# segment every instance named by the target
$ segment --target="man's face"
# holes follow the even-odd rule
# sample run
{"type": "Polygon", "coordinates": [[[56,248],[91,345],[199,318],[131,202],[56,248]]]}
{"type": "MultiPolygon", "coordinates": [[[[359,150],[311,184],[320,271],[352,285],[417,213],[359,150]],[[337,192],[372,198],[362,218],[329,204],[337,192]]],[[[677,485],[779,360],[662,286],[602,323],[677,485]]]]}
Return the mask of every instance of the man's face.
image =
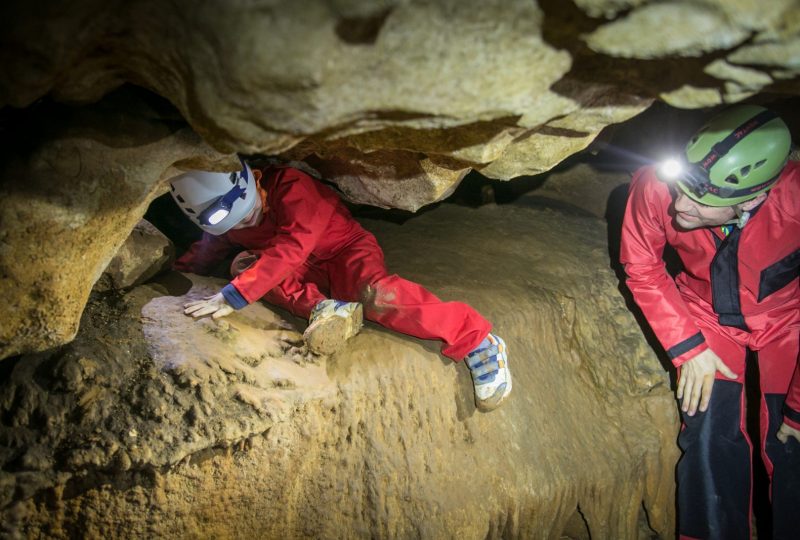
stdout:
{"type": "Polygon", "coordinates": [[[673,209],[675,222],[682,229],[689,230],[706,227],[714,227],[722,225],[729,222],[735,218],[736,214],[733,206],[721,207],[714,207],[701,204],[693,200],[679,189],[672,189],[673,201],[673,209]]]}

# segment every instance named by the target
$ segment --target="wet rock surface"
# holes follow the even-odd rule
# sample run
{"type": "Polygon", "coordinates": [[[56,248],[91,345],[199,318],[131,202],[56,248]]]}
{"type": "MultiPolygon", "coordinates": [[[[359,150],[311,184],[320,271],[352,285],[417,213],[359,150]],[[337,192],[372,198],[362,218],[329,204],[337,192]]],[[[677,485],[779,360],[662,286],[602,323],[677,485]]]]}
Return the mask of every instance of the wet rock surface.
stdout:
{"type": "Polygon", "coordinates": [[[123,294],[92,295],[75,342],[53,351],[2,361],[0,521],[6,534],[54,537],[333,537],[516,538],[560,537],[637,538],[645,520],[666,539],[672,535],[676,416],[667,377],[625,305],[609,263],[604,223],[595,218],[538,206],[488,206],[475,210],[446,205],[398,224],[365,220],[385,247],[389,269],[425,284],[443,298],[468,301],[486,315],[508,343],[515,389],[508,403],[489,415],[475,411],[468,370],[439,356],[437,344],[408,338],[369,324],[343,351],[328,359],[309,356],[298,339],[305,323],[259,303],[218,322],[184,317],[181,304],[220,287],[223,281],[173,273],[123,294]]]}

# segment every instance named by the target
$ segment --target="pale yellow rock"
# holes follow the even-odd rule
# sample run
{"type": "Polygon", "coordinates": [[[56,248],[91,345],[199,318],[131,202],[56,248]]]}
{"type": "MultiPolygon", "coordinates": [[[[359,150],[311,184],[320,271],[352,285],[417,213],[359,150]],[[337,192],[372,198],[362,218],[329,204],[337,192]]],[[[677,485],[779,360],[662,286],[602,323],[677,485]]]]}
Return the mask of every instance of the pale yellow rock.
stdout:
{"type": "Polygon", "coordinates": [[[787,8],[781,15],[772,27],[763,29],[753,39],[754,43],[773,42],[779,42],[791,39],[800,35],[800,0],[792,0],[787,8]]]}
{"type": "Polygon", "coordinates": [[[717,59],[705,67],[704,72],[718,79],[733,82],[744,88],[756,90],[772,83],[771,77],[767,74],[759,70],[733,65],[723,59],[717,59]]]}
{"type": "Polygon", "coordinates": [[[630,58],[646,59],[673,56],[699,56],[704,53],[720,49],[730,48],[744,41],[748,36],[748,32],[730,21],[724,12],[717,8],[699,3],[676,2],[653,3],[636,9],[624,18],[603,25],[584,38],[592,50],[609,55],[630,58]]]}
{"type": "Polygon", "coordinates": [[[779,67],[796,72],[800,71],[800,36],[796,36],[781,42],[775,42],[759,43],[739,48],[727,57],[728,61],[734,64],[756,65],[760,66],[779,67]]]}
{"type": "Polygon", "coordinates": [[[734,21],[739,28],[750,30],[762,30],[775,28],[783,25],[786,18],[796,16],[795,12],[800,8],[799,0],[770,0],[766,2],[762,0],[693,0],[699,4],[713,6],[725,14],[730,21],[734,21]]]}
{"type": "Polygon", "coordinates": [[[523,136],[508,147],[501,157],[492,162],[485,167],[479,169],[482,174],[491,178],[508,180],[521,175],[533,175],[545,172],[561,161],[565,150],[572,154],[584,149],[591,143],[594,138],[595,134],[574,135],[566,136],[559,134],[549,134],[544,131],[523,136]]]}
{"type": "Polygon", "coordinates": [[[718,79],[725,81],[723,85],[723,100],[727,103],[734,103],[745,99],[755,94],[762,88],[774,82],[768,74],[758,70],[733,65],[722,59],[718,59],[705,67],[704,72],[718,79]]]}
{"type": "Polygon", "coordinates": [[[595,134],[608,125],[624,122],[644,111],[650,105],[651,101],[642,99],[637,103],[612,105],[596,107],[585,107],[561,118],[548,122],[547,126],[551,128],[563,129],[575,131],[590,132],[595,134]]]}
{"type": "Polygon", "coordinates": [[[341,164],[344,169],[338,169],[334,160],[318,164],[322,177],[336,183],[346,198],[354,202],[385,208],[398,208],[414,212],[423,206],[444,199],[450,195],[470,169],[466,166],[455,170],[439,166],[428,159],[416,161],[401,157],[395,164],[382,151],[376,156],[365,155],[364,159],[352,158],[341,164]]]}
{"type": "Polygon", "coordinates": [[[777,80],[789,80],[794,79],[797,75],[799,71],[789,70],[773,70],[769,72],[773,78],[777,80]]]}
{"type": "Polygon", "coordinates": [[[670,105],[680,108],[693,108],[710,107],[721,104],[723,101],[721,93],[717,88],[699,88],[688,85],[684,85],[676,90],[660,94],[659,97],[670,105]]]}
{"type": "Polygon", "coordinates": [[[501,155],[486,166],[479,169],[481,173],[491,178],[509,180],[517,176],[538,174],[547,171],[562,161],[565,149],[571,154],[583,150],[592,142],[601,129],[611,124],[624,121],[642,112],[650,102],[644,101],[637,104],[590,108],[579,109],[575,112],[553,121],[538,129],[519,134],[513,142],[507,146],[501,155]]]}

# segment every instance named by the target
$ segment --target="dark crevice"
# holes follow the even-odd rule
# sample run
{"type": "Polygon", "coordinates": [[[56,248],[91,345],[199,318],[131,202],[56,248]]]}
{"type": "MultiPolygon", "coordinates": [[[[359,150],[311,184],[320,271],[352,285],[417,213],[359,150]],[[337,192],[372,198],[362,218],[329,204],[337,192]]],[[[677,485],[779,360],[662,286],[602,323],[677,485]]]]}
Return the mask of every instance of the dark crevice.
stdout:
{"type": "Polygon", "coordinates": [[[344,17],[339,20],[335,27],[335,31],[337,35],[343,42],[353,45],[369,45],[375,43],[381,30],[393,8],[389,7],[369,16],[353,17],[344,17]]]}
{"type": "Polygon", "coordinates": [[[561,534],[561,538],[565,538],[571,540],[591,540],[592,538],[590,527],[588,522],[579,505],[578,505],[573,513],[567,521],[561,534]]]}

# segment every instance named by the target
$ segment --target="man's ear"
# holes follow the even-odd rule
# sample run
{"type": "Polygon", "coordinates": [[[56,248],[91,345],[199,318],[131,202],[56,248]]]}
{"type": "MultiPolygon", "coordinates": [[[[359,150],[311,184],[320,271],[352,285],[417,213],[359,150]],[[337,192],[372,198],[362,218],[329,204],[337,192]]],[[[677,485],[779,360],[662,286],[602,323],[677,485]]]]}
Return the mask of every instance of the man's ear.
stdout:
{"type": "Polygon", "coordinates": [[[765,192],[760,194],[755,198],[745,202],[739,204],[739,208],[743,211],[747,212],[751,210],[761,204],[767,197],[767,192],[765,192]]]}
{"type": "Polygon", "coordinates": [[[252,169],[252,173],[256,183],[258,183],[262,177],[262,173],[260,170],[256,169],[252,169]]]}

